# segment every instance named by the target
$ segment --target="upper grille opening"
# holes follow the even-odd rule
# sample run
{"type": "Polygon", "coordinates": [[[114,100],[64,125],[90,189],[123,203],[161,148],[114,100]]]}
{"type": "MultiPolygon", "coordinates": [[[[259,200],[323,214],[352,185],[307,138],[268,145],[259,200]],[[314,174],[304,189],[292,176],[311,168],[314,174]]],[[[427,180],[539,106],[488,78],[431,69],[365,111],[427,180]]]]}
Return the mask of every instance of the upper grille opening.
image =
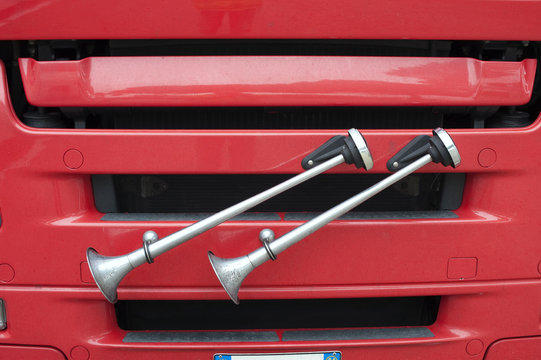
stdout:
{"type": "MultiPolygon", "coordinates": [[[[445,126],[443,111],[433,108],[337,107],[231,107],[227,108],[219,107],[217,108],[108,108],[92,109],[93,115],[89,119],[87,128],[108,129],[347,129],[351,128],[368,129],[383,129],[402,128],[425,129],[445,126]]],[[[457,118],[451,121],[456,127],[467,126],[467,121],[457,118]]]]}
{"type": "Polygon", "coordinates": [[[181,56],[232,55],[287,55],[340,56],[469,56],[475,51],[480,55],[480,49],[474,50],[476,42],[464,42],[470,44],[460,50],[453,41],[405,40],[390,40],[330,39],[321,40],[315,39],[228,39],[218,40],[208,39],[191,39],[189,40],[112,40],[108,42],[109,54],[113,56],[181,56]]]}
{"type": "Polygon", "coordinates": [[[123,130],[128,129],[163,129],[167,130],[210,129],[255,129],[260,130],[283,129],[347,129],[351,128],[364,129],[432,129],[440,126],[447,129],[460,128],[504,128],[529,126],[534,120],[536,116],[520,107],[498,107],[493,107],[204,107],[159,107],[63,108],[63,112],[52,109],[46,109],[41,112],[33,111],[23,114],[22,120],[28,126],[42,128],[75,128],[123,130]]]}
{"type": "Polygon", "coordinates": [[[28,104],[22,87],[17,60],[23,56],[45,61],[82,59],[91,56],[205,56],[228,55],[371,56],[456,57],[466,57],[489,61],[518,61],[528,58],[540,58],[540,46],[538,42],[517,41],[397,40],[327,39],[174,39],[154,40],[51,40],[0,42],[0,56],[5,63],[13,106],[20,119],[31,127],[56,128],[137,129],[341,129],[355,127],[362,129],[409,129],[443,127],[447,128],[522,127],[531,124],[541,110],[540,74],[538,73],[531,100],[527,105],[516,107],[488,107],[374,108],[370,107],[342,108],[311,107],[291,108],[63,108],[37,108],[28,104]]]}

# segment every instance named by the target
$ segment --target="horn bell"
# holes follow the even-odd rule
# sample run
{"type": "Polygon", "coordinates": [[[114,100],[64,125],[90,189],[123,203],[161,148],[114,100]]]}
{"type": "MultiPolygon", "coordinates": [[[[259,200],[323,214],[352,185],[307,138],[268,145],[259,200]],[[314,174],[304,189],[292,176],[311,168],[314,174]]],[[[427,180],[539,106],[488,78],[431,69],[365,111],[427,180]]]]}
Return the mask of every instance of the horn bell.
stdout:
{"type": "Polygon", "coordinates": [[[108,301],[113,304],[117,302],[117,288],[121,280],[134,268],[126,255],[109,257],[101,255],[93,248],[87,248],[87,261],[92,275],[99,289],[108,301]]]}
{"type": "Polygon", "coordinates": [[[220,282],[231,299],[235,304],[239,305],[238,292],[243,281],[250,272],[255,269],[255,268],[247,256],[237,257],[239,258],[226,259],[215,256],[210,250],[208,256],[211,264],[220,282]]]}

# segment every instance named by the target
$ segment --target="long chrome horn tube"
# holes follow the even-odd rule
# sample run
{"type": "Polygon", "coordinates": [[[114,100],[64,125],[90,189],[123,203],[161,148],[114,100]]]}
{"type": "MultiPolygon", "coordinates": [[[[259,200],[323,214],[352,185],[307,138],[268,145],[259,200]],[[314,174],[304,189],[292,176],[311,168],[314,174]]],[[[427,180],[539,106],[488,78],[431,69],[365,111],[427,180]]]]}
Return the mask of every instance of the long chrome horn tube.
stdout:
{"type": "Polygon", "coordinates": [[[445,166],[458,166],[461,160],[459,153],[453,141],[444,129],[438,128],[433,131],[433,137],[425,136],[417,137],[391,159],[388,163],[389,170],[398,171],[353,197],[343,202],[275,240],[273,232],[266,228],[259,234],[264,246],[245,256],[231,259],[220,258],[209,252],[209,260],[220,282],[234,303],[239,304],[238,292],[243,281],[254,269],[269,260],[275,260],[280,253],[324,226],[420,168],[432,162],[441,163],[445,166]]]}
{"type": "Polygon", "coordinates": [[[156,233],[148,230],[143,236],[143,246],[129,254],[118,256],[103,256],[92,248],[87,248],[87,259],[93,278],[106,299],[112,303],[117,302],[117,288],[122,279],[132,270],[146,262],[152,263],[156,257],[259,204],[342,163],[353,164],[358,168],[371,169],[373,165],[373,161],[367,145],[362,135],[355,129],[350,129],[347,136],[336,136],[332,138],[304,159],[302,165],[307,170],[284,182],[183,229],[158,240],[156,233]]]}

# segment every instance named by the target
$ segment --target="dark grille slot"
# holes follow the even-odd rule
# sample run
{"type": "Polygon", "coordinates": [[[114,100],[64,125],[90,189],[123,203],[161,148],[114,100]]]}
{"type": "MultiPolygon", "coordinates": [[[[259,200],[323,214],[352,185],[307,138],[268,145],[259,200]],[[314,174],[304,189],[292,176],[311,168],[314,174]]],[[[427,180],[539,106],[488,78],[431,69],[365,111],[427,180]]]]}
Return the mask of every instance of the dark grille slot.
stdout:
{"type": "Polygon", "coordinates": [[[126,330],[206,330],[269,329],[288,329],[301,328],[305,329],[326,328],[385,327],[412,326],[427,326],[436,322],[440,298],[435,296],[419,297],[332,299],[278,300],[243,300],[239,307],[230,301],[180,301],[176,300],[160,301],[153,300],[145,301],[119,301],[115,306],[119,328],[126,330]]]}
{"type": "MultiPolygon", "coordinates": [[[[453,41],[407,40],[366,40],[350,39],[346,40],[338,39],[224,39],[217,40],[209,39],[127,40],[108,40],[108,56],[189,56],[236,55],[299,55],[328,56],[466,56],[462,51],[453,50],[453,41]]],[[[467,44],[475,45],[474,41],[467,44]]]]}
{"type": "MultiPolygon", "coordinates": [[[[455,118],[450,126],[443,123],[444,113],[437,108],[421,107],[283,107],[279,108],[257,107],[229,107],[201,108],[104,108],[92,109],[93,116],[89,118],[88,127],[93,128],[122,129],[346,129],[354,127],[360,129],[395,129],[399,128],[430,129],[443,126],[452,127],[460,127],[462,118],[455,118]]],[[[465,112],[469,111],[464,107],[465,112]]]]}
{"type": "MultiPolygon", "coordinates": [[[[293,176],[289,175],[106,175],[94,175],[93,179],[96,207],[101,213],[213,213],[224,209],[263,191],[293,176]],[[111,198],[116,198],[116,205],[111,202],[111,198]]],[[[411,211],[456,210],[460,205],[465,176],[461,174],[413,174],[359,206],[352,211],[411,211]]],[[[282,213],[286,212],[318,212],[325,211],[341,202],[362,191],[388,175],[382,174],[324,174],[302,184],[255,207],[249,211],[282,213]]]]}

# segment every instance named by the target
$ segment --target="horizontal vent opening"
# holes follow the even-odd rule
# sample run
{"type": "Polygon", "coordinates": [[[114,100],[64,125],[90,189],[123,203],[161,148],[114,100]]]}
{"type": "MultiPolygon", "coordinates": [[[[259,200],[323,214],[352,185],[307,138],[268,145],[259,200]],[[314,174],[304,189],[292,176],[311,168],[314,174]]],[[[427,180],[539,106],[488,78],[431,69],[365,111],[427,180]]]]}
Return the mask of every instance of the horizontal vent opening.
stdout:
{"type": "MultiPolygon", "coordinates": [[[[215,213],[268,189],[292,177],[290,174],[255,175],[93,175],[93,182],[96,210],[105,213],[151,214],[208,213],[215,213]]],[[[419,212],[439,210],[456,210],[461,204],[465,178],[465,174],[454,174],[424,173],[411,175],[397,183],[353,210],[353,212],[419,212]]],[[[315,212],[325,211],[362,191],[389,175],[381,174],[323,174],[297,186],[251,209],[252,212],[282,213],[315,212]]]]}
{"type": "Polygon", "coordinates": [[[307,129],[430,129],[441,127],[449,129],[456,128],[516,128],[530,125],[538,114],[537,110],[531,111],[514,107],[483,106],[459,107],[455,106],[443,107],[323,107],[150,107],[62,108],[62,111],[50,109],[39,112],[30,111],[22,115],[22,121],[28,126],[40,128],[76,128],[122,130],[130,129],[169,130],[213,129],[250,129],[263,130],[284,129],[288,130],[307,129]]]}
{"type": "MultiPolygon", "coordinates": [[[[213,56],[236,55],[258,55],[349,56],[381,56],[450,57],[471,57],[483,60],[502,60],[513,61],[535,56],[538,42],[530,41],[494,41],[436,40],[426,39],[422,40],[358,39],[293,39],[288,39],[122,39],[100,40],[38,40],[22,41],[17,44],[20,52],[26,56],[31,55],[40,60],[72,60],[92,56],[213,56]]],[[[11,42],[3,42],[7,52],[11,42]]]]}
{"type": "MultiPolygon", "coordinates": [[[[88,128],[109,129],[345,129],[349,128],[370,129],[394,129],[398,128],[427,129],[438,127],[454,128],[468,126],[468,121],[457,116],[449,123],[444,123],[444,111],[452,111],[426,107],[274,107],[182,108],[131,108],[102,108],[89,110],[93,115],[87,123],[88,128]]],[[[462,109],[467,113],[469,109],[462,109]]]]}
{"type": "MultiPolygon", "coordinates": [[[[428,40],[394,40],[322,39],[221,39],[217,40],[209,39],[182,39],[154,40],[111,40],[103,44],[102,52],[107,51],[110,56],[198,56],[233,55],[277,55],[332,56],[470,56],[474,51],[480,55],[482,51],[488,56],[495,58],[484,49],[482,44],[470,41],[460,42],[445,40],[432,41],[428,40]],[[464,49],[458,48],[460,43],[473,49],[464,49]]],[[[506,42],[499,44],[498,49],[510,46],[514,48],[523,49],[522,45],[517,42],[506,42]]],[[[54,49],[54,43],[49,46],[54,49]]]]}
{"type": "Polygon", "coordinates": [[[345,129],[349,128],[370,129],[414,128],[421,129],[443,127],[443,115],[430,108],[400,108],[366,107],[292,107],[275,108],[254,107],[233,107],[229,108],[121,108],[95,109],[95,123],[89,122],[89,127],[112,129],[345,129]]]}
{"type": "Polygon", "coordinates": [[[243,300],[240,306],[229,301],[199,300],[195,301],[165,300],[131,300],[119,301],[115,306],[118,325],[121,329],[134,331],[149,330],[231,330],[272,329],[323,329],[379,327],[425,326],[432,325],[436,320],[441,297],[431,296],[418,297],[329,299],[277,300],[243,300]]]}

